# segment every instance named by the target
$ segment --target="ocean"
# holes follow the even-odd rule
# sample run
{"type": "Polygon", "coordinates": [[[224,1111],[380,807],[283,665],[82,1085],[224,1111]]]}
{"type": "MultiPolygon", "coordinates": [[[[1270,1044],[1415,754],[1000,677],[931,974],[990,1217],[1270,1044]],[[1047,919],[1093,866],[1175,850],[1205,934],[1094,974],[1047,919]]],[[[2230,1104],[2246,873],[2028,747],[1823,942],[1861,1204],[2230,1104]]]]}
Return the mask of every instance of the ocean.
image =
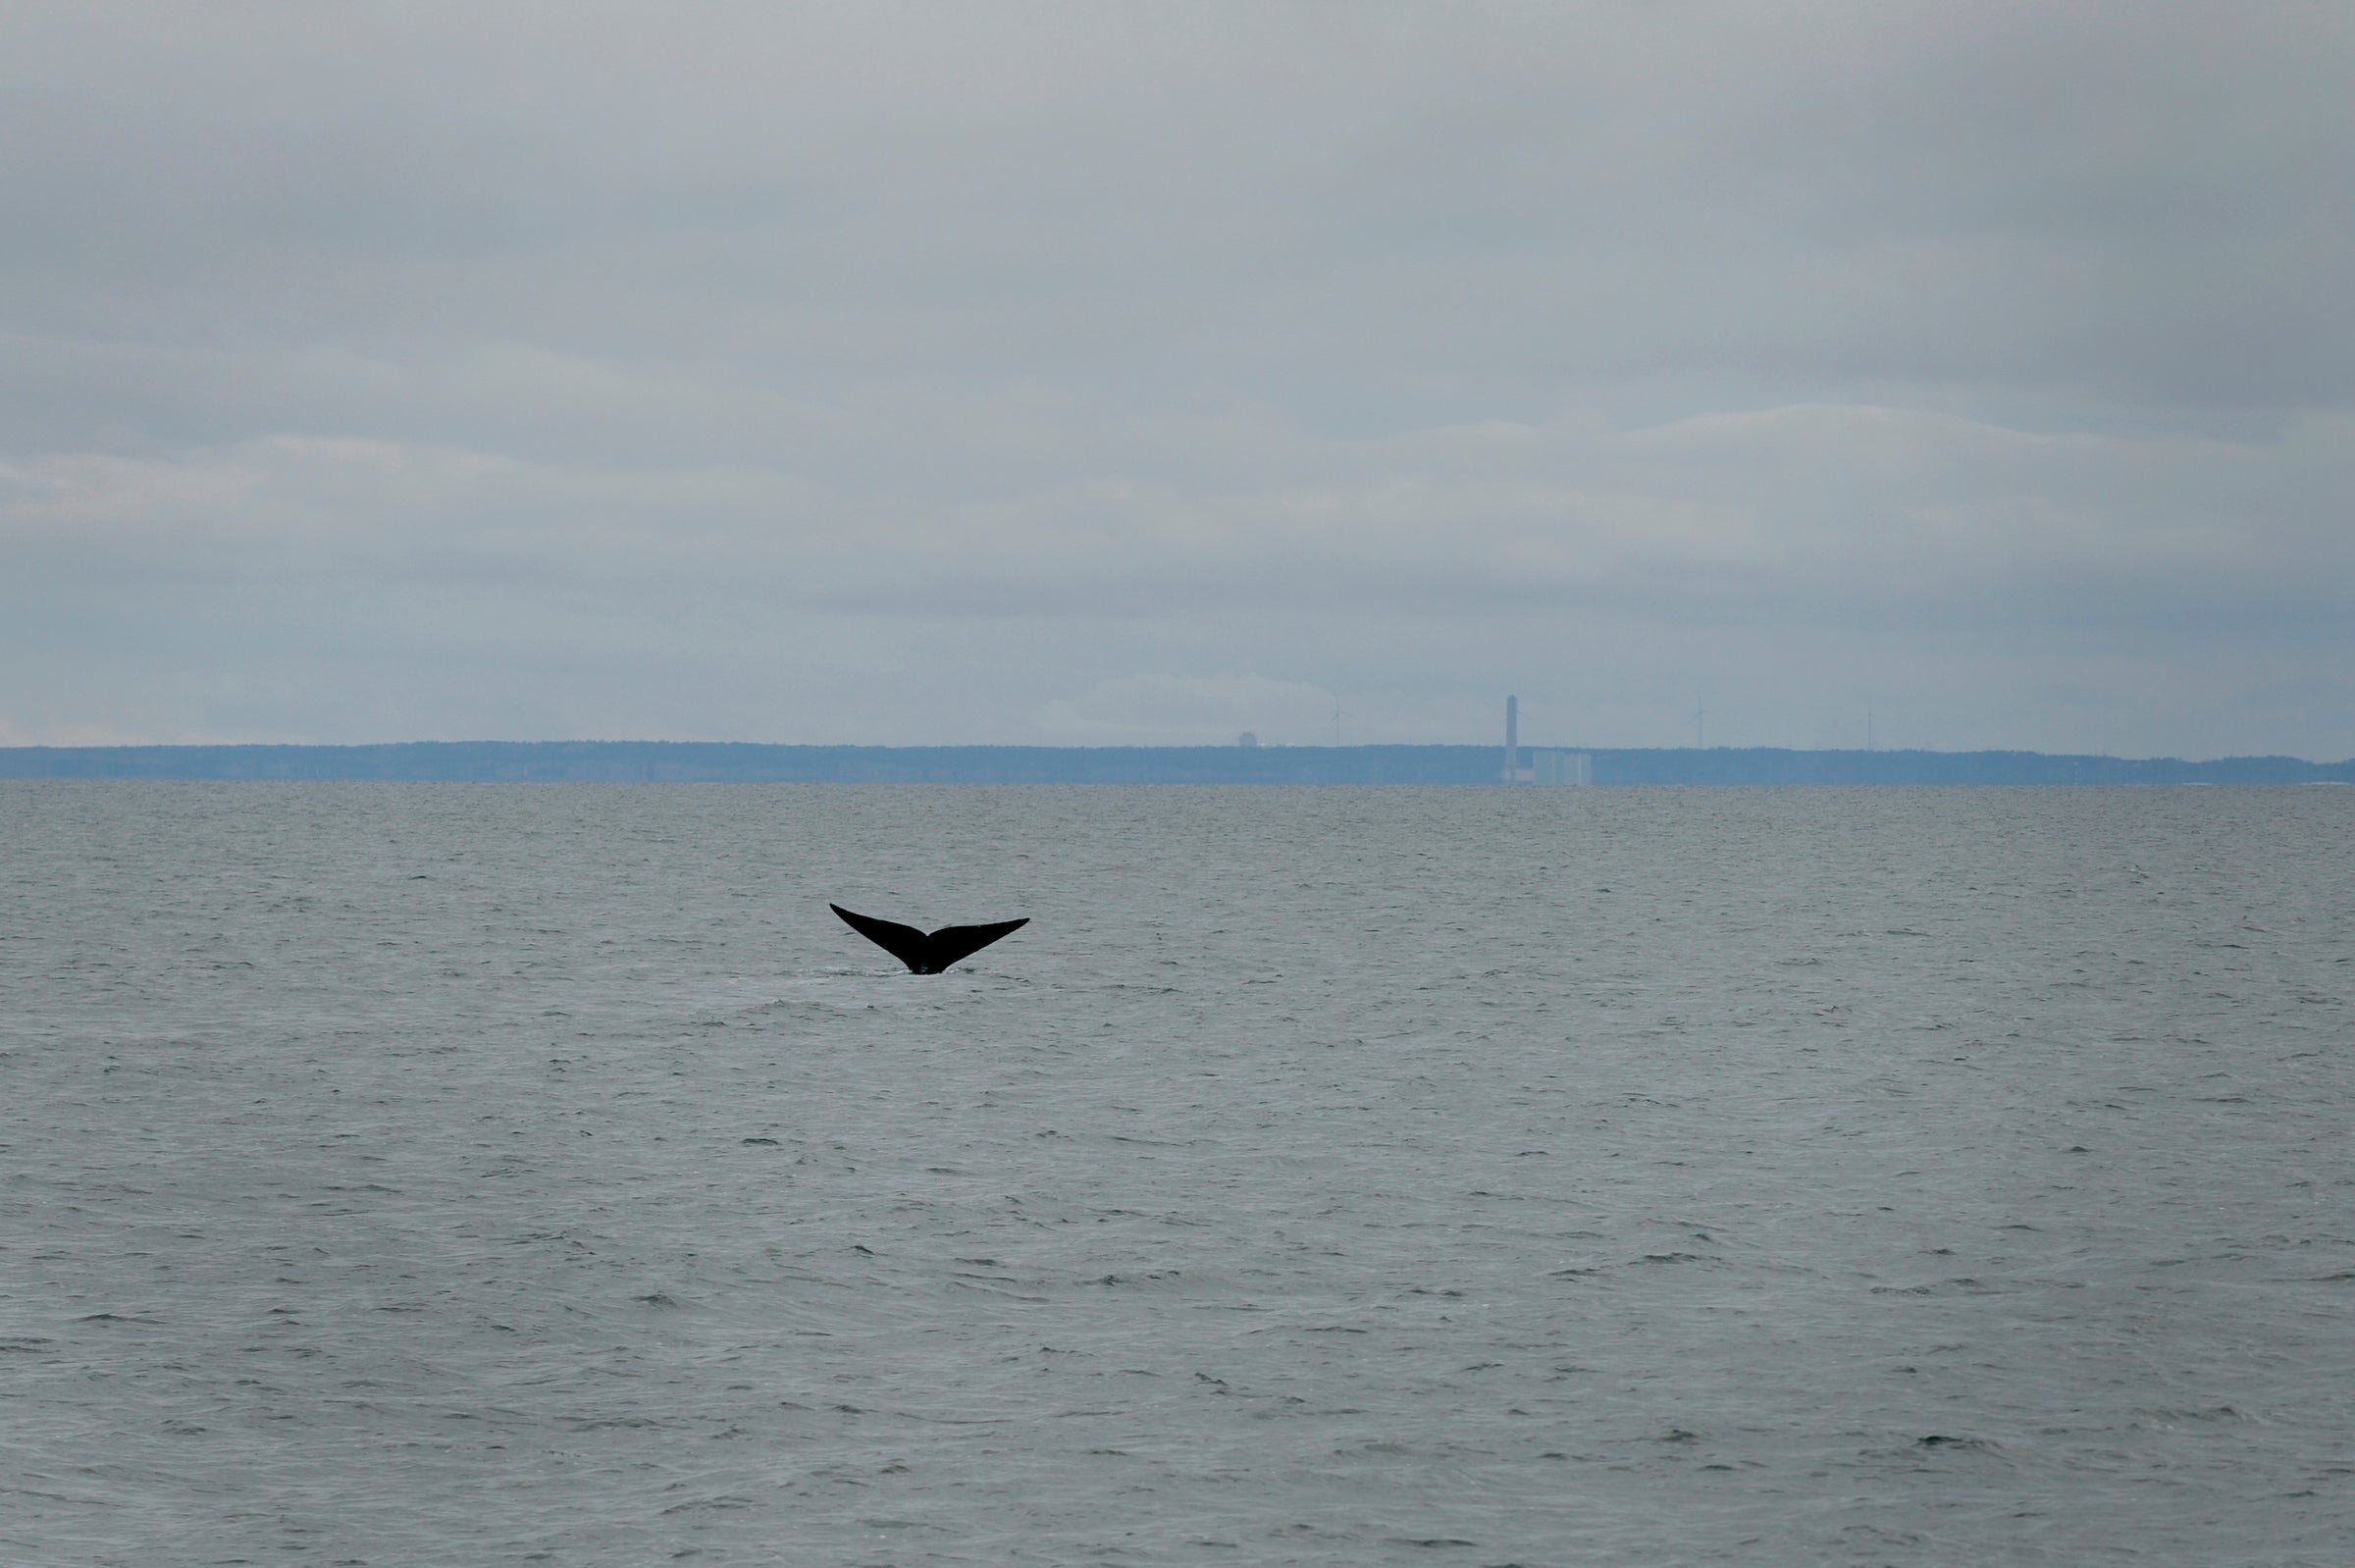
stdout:
{"type": "Polygon", "coordinates": [[[88,783],[0,780],[0,1559],[13,1564],[2344,1564],[2355,1551],[2355,798],[2350,789],[1498,789],[88,783]],[[1032,920],[944,976],[914,977],[828,914],[828,902],[912,924],[1032,920]]]}

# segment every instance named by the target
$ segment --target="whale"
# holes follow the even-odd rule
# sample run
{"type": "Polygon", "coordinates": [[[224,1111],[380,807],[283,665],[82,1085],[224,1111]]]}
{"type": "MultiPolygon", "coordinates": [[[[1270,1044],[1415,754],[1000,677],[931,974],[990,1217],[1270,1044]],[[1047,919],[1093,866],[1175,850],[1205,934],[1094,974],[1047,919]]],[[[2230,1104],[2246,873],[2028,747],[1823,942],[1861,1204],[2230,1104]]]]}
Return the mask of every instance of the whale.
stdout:
{"type": "Polygon", "coordinates": [[[947,926],[927,934],[917,928],[862,915],[829,903],[829,908],[848,925],[901,961],[916,974],[936,974],[1030,922],[1026,917],[996,923],[947,926]]]}

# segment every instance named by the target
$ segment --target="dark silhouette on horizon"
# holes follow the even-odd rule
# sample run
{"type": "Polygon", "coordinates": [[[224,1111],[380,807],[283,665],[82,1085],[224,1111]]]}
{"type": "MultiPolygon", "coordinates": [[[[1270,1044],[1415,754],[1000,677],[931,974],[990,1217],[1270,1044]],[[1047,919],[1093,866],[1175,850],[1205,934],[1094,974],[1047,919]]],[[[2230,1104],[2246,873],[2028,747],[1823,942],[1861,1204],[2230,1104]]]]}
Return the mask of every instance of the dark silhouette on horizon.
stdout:
{"type": "MultiPolygon", "coordinates": [[[[352,746],[262,745],[61,748],[0,746],[0,778],[643,783],[1047,784],[1498,786],[1498,748],[1485,745],[1272,746],[1254,747],[866,747],[678,742],[425,742],[352,746]]],[[[1796,751],[1773,748],[1648,749],[1570,747],[1591,757],[1593,785],[1945,786],[2355,784],[2355,758],[2322,762],[2284,757],[2239,757],[2195,760],[2007,752],[1796,751]]]]}
{"type": "Polygon", "coordinates": [[[910,926],[857,914],[829,903],[829,908],[854,929],[903,962],[913,973],[936,974],[1028,923],[1027,917],[997,923],[944,927],[928,934],[910,926]]]}

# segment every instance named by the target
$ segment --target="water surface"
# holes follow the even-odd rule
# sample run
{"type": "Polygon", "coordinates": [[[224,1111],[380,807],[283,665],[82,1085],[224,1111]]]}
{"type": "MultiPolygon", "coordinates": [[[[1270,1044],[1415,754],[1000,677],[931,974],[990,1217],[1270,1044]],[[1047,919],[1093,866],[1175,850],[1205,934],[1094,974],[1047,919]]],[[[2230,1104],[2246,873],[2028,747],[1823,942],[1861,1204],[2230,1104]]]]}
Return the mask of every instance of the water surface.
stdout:
{"type": "Polygon", "coordinates": [[[0,784],[0,1555],[15,1563],[891,1563],[1908,1564],[1992,1562],[2338,1565],[2355,1545],[2355,1223],[2349,1220],[2355,792],[2323,790],[1503,790],[0,784]],[[833,920],[826,901],[921,925],[1031,915],[1033,924],[943,977],[915,978],[833,920]]]}

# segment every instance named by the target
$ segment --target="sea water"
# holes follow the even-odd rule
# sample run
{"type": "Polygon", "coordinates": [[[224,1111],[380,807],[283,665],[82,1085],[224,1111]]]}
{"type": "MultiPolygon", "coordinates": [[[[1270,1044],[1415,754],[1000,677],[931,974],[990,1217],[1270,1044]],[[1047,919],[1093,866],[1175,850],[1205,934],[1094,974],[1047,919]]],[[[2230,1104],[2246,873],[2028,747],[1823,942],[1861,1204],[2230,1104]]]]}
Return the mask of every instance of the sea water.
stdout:
{"type": "Polygon", "coordinates": [[[1551,790],[151,784],[0,782],[0,1559],[13,1564],[485,1563],[2340,1564],[2355,1558],[2355,790],[1551,790]],[[916,978],[835,920],[827,902],[913,924],[1032,920],[946,975],[916,978]]]}

